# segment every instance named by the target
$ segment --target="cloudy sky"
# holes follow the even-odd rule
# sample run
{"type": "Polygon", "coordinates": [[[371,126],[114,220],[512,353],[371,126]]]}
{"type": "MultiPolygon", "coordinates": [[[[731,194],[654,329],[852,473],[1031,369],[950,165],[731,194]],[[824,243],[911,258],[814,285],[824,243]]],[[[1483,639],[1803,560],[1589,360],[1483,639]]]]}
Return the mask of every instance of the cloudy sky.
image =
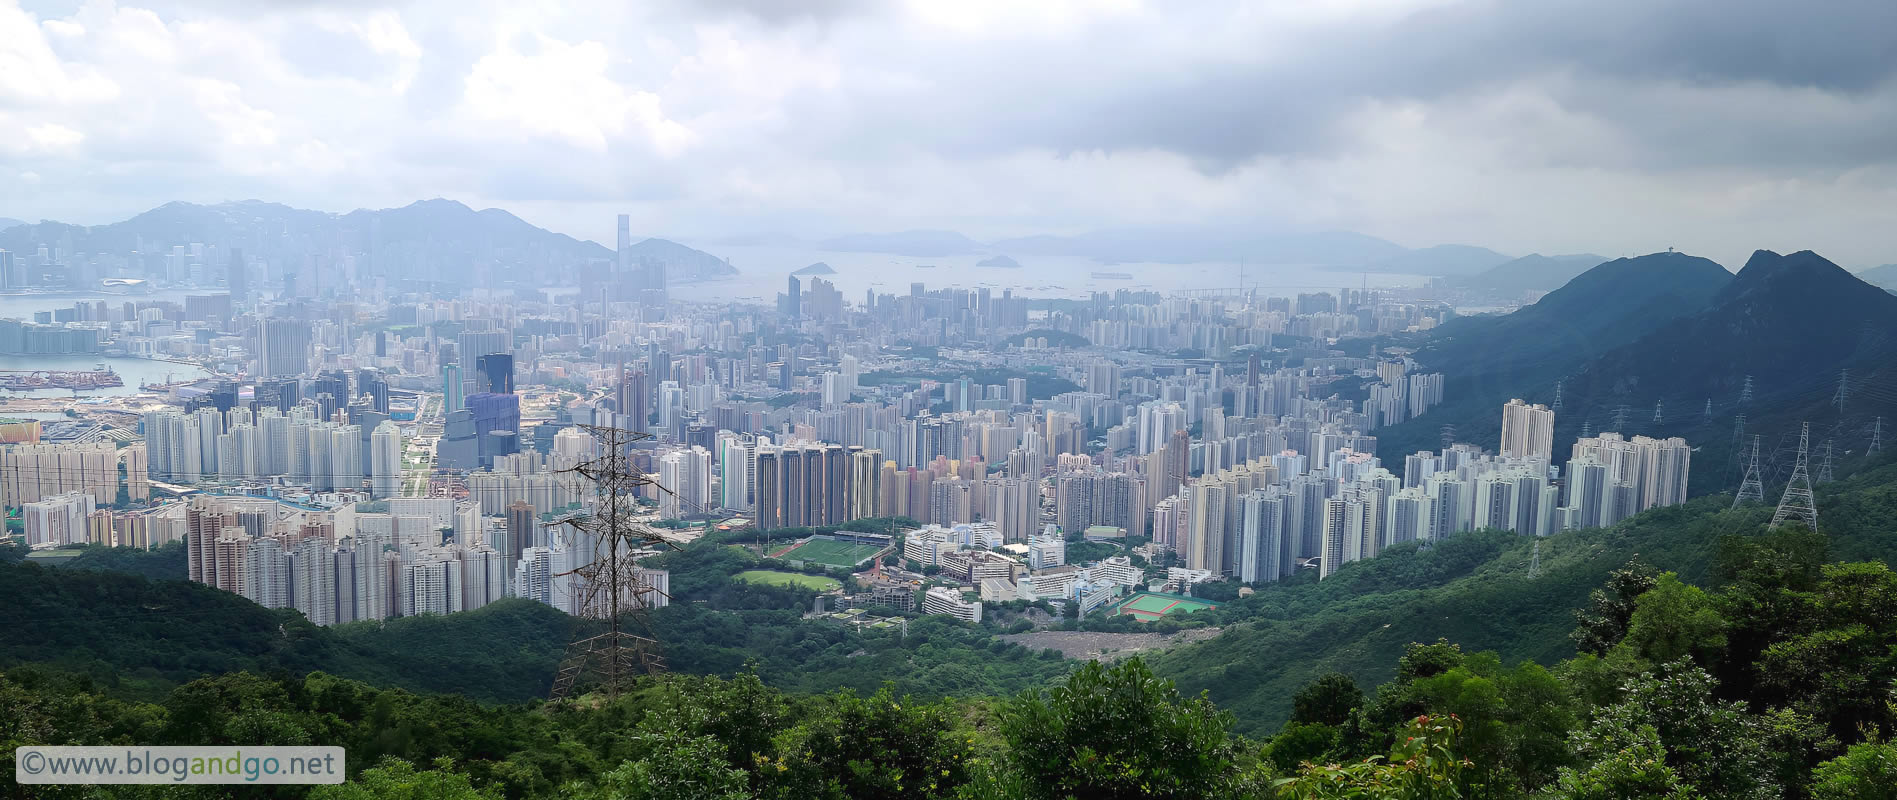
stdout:
{"type": "Polygon", "coordinates": [[[833,233],[946,227],[978,237],[1206,222],[1294,230],[1358,230],[1412,246],[1461,241],[1514,253],[1590,251],[1612,256],[1675,247],[1737,265],[1752,248],[1815,249],[1852,268],[1897,260],[1897,4],[1887,0],[1516,0],[1274,0],[1267,2],[1092,0],[646,0],[630,3],[511,0],[0,0],[0,216],[105,223],[170,200],[264,199],[339,212],[439,196],[508,209],[549,228],[610,242],[614,213],[633,213],[638,232],[702,241],[743,232],[833,233]]]}

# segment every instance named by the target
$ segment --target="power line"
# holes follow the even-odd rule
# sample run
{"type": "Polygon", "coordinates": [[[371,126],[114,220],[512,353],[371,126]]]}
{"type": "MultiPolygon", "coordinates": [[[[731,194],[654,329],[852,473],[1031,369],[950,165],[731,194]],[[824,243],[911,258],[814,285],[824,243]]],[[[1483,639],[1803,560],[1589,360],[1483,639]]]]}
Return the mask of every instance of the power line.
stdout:
{"type": "Polygon", "coordinates": [[[649,634],[652,628],[645,614],[658,590],[639,578],[636,549],[669,544],[654,528],[634,522],[623,510],[624,501],[635,496],[637,488],[658,484],[632,467],[629,452],[633,442],[648,435],[614,427],[589,425],[580,427],[594,436],[602,455],[568,470],[594,482],[600,506],[592,515],[561,520],[582,535],[592,558],[572,572],[579,583],[581,615],[605,617],[609,631],[571,641],[559,668],[550,695],[555,700],[569,697],[584,676],[596,678],[610,698],[614,698],[641,673],[656,674],[666,669],[656,636],[640,636],[623,629],[623,618],[630,613],[649,634]]]}
{"type": "Polygon", "coordinates": [[[1783,496],[1770,524],[1775,527],[1791,519],[1796,519],[1815,532],[1818,528],[1818,515],[1808,469],[1810,434],[1810,425],[1807,421],[1802,426],[1797,460],[1783,496]]]}
{"type": "Polygon", "coordinates": [[[1754,434],[1749,465],[1739,489],[1735,496],[1733,508],[1736,508],[1749,501],[1754,502],[1763,502],[1763,486],[1760,478],[1759,465],[1760,436],[1754,434]]]}

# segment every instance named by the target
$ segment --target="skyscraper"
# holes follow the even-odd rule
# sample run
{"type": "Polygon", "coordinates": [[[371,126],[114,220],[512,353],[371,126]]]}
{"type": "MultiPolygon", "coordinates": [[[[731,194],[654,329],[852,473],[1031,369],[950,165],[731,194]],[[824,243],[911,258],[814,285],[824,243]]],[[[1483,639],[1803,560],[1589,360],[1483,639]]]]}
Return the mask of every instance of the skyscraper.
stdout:
{"type": "Polygon", "coordinates": [[[458,364],[449,364],[441,367],[443,379],[444,405],[442,412],[445,416],[448,413],[461,410],[465,407],[463,378],[461,369],[458,364]]]}
{"type": "Polygon", "coordinates": [[[514,362],[512,354],[502,353],[490,353],[476,357],[476,391],[497,394],[514,394],[514,362]]]}
{"type": "Polygon", "coordinates": [[[396,496],[400,493],[402,477],[402,444],[400,431],[392,421],[384,420],[372,432],[371,453],[374,497],[387,498],[396,496]]]}
{"type": "Polygon", "coordinates": [[[312,335],[309,323],[305,321],[285,318],[268,318],[259,329],[259,374],[263,377],[293,377],[301,375],[308,371],[312,335]]]}
{"type": "Polygon", "coordinates": [[[233,247],[230,251],[227,269],[227,284],[233,304],[242,305],[248,297],[247,272],[247,266],[241,249],[233,247]]]}
{"type": "Polygon", "coordinates": [[[1554,412],[1541,404],[1529,405],[1519,398],[1512,400],[1504,406],[1500,450],[1503,455],[1529,459],[1550,460],[1552,455],[1554,412]]]}

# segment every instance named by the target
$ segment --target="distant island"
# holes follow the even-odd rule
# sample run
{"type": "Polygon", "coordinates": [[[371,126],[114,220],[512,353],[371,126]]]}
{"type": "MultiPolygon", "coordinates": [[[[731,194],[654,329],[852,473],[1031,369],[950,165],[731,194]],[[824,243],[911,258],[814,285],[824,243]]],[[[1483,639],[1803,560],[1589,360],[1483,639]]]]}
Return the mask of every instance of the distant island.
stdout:
{"type": "Polygon", "coordinates": [[[1020,268],[1021,265],[1008,256],[1001,254],[997,254],[977,262],[976,266],[981,267],[1010,268],[1020,268]]]}
{"type": "Polygon", "coordinates": [[[836,271],[825,262],[816,262],[798,270],[792,273],[794,275],[823,275],[836,274],[836,271]]]}

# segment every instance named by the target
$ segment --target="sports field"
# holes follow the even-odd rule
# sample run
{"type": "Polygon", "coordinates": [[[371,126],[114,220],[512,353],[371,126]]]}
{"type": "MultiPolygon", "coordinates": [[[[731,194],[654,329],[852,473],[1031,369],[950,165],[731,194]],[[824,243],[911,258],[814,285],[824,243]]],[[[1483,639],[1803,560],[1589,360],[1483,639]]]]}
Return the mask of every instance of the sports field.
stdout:
{"type": "Polygon", "coordinates": [[[772,585],[793,585],[820,591],[830,591],[840,588],[841,584],[837,581],[827,577],[766,570],[751,570],[738,573],[733,578],[742,582],[772,585]]]}
{"type": "Polygon", "coordinates": [[[850,570],[882,549],[877,546],[836,540],[812,538],[789,550],[774,555],[774,557],[791,561],[805,561],[850,570]]]}
{"type": "Polygon", "coordinates": [[[1140,592],[1117,604],[1113,613],[1118,614],[1130,614],[1143,621],[1151,622],[1169,614],[1188,613],[1202,609],[1216,607],[1216,604],[1184,596],[1146,592],[1140,592]]]}

